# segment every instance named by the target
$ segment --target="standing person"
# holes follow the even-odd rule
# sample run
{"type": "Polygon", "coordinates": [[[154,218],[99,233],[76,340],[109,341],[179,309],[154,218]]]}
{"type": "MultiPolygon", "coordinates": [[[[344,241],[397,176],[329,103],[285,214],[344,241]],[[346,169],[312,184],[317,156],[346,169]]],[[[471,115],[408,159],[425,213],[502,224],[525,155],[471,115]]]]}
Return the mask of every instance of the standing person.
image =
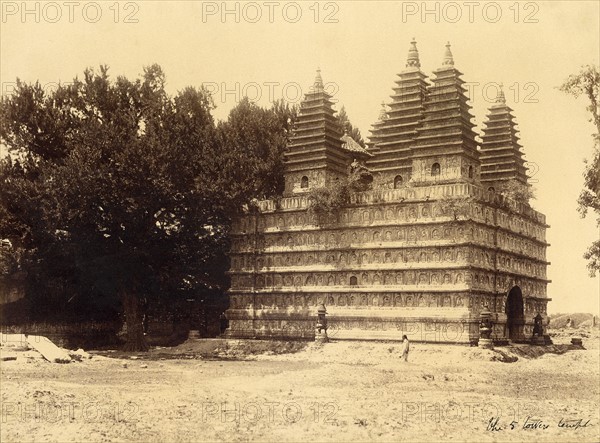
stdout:
{"type": "Polygon", "coordinates": [[[409,341],[407,335],[403,335],[402,339],[403,339],[402,357],[403,357],[405,362],[407,362],[410,346],[409,341]]]}

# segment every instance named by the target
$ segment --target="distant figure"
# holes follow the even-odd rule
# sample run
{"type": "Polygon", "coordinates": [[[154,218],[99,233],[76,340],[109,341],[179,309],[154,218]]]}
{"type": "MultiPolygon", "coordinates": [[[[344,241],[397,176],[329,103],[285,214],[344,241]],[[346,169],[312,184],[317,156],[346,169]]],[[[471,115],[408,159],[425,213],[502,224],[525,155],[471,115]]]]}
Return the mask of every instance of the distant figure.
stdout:
{"type": "Polygon", "coordinates": [[[403,358],[405,362],[407,362],[410,346],[409,341],[407,335],[403,335],[402,339],[403,339],[402,358],[403,358]]]}
{"type": "Polygon", "coordinates": [[[570,317],[569,319],[568,317],[566,325],[567,328],[571,328],[573,327],[573,323],[570,317]]]}

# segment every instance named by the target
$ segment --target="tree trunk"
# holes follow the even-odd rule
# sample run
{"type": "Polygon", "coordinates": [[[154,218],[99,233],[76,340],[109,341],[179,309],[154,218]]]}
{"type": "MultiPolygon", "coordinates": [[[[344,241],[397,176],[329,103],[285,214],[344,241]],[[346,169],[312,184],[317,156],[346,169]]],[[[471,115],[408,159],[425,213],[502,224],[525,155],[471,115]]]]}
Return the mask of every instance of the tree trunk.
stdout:
{"type": "Polygon", "coordinates": [[[143,325],[143,314],[137,294],[130,290],[123,290],[121,296],[123,304],[127,329],[126,342],[122,350],[129,352],[145,352],[149,350],[149,347],[144,336],[143,325]]]}

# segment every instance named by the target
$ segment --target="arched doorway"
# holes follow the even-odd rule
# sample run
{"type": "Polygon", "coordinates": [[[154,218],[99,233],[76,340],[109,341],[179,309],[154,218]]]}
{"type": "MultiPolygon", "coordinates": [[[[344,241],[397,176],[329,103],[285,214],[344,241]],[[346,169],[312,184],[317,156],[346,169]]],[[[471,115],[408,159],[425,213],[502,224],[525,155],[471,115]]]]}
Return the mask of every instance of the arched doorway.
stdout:
{"type": "Polygon", "coordinates": [[[506,302],[505,311],[507,316],[506,329],[506,334],[509,339],[513,341],[524,339],[523,331],[524,321],[524,306],[522,292],[519,286],[515,286],[509,291],[506,302]]]}
{"type": "Polygon", "coordinates": [[[394,189],[398,189],[402,187],[403,181],[403,179],[401,175],[397,175],[394,180],[394,189]]]}

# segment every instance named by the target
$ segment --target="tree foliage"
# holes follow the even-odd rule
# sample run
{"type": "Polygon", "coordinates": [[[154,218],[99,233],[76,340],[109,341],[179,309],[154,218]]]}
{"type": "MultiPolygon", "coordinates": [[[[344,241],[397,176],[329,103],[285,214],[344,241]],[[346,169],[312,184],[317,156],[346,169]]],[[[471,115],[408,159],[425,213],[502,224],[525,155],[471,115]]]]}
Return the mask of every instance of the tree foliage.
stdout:
{"type": "Polygon", "coordinates": [[[443,214],[447,215],[453,218],[453,221],[469,220],[471,213],[471,208],[474,202],[473,197],[464,197],[444,196],[439,199],[440,206],[443,214]]]}
{"type": "MultiPolygon", "coordinates": [[[[577,98],[582,95],[590,102],[586,109],[591,113],[590,121],[595,124],[596,132],[593,136],[593,152],[591,160],[585,162],[584,177],[584,188],[580,194],[578,201],[580,214],[585,217],[589,209],[595,212],[598,217],[597,224],[600,228],[600,67],[592,65],[582,66],[580,73],[571,75],[558,89],[577,98]]],[[[583,257],[588,260],[588,268],[592,277],[600,270],[600,240],[595,240],[583,257]]]]}
{"type": "Polygon", "coordinates": [[[366,146],[365,142],[362,137],[360,131],[357,127],[354,127],[350,121],[344,106],[342,106],[340,110],[337,114],[337,119],[339,124],[344,131],[355,141],[362,147],[365,148],[366,146]]]}
{"type": "Polygon", "coordinates": [[[0,162],[0,238],[10,238],[24,252],[22,264],[26,269],[36,293],[48,297],[54,287],[62,303],[77,297],[121,300],[127,323],[127,350],[147,349],[141,327],[141,309],[146,300],[180,295],[221,293],[229,285],[225,274],[230,220],[250,198],[274,195],[280,190],[282,179],[282,160],[287,138],[294,116],[294,109],[277,102],[271,110],[261,109],[244,100],[232,111],[227,121],[216,125],[211,114],[213,103],[208,90],[188,87],[171,97],[165,92],[165,76],[158,64],[145,68],[141,77],[133,81],[122,77],[110,79],[107,66],[85,70],[84,77],[47,95],[39,84],[28,84],[18,81],[15,94],[0,101],[0,142],[7,146],[12,156],[0,162]]]}
{"type": "Polygon", "coordinates": [[[536,198],[533,186],[514,179],[508,180],[496,185],[496,192],[504,198],[522,204],[529,205],[530,200],[536,198]]]}
{"type": "Polygon", "coordinates": [[[18,262],[10,244],[10,242],[6,241],[4,242],[0,242],[0,279],[4,277],[8,277],[14,274],[18,271],[18,262]]]}
{"type": "MultiPolygon", "coordinates": [[[[298,110],[282,101],[275,102],[270,110],[259,107],[245,97],[230,113],[227,121],[220,123],[217,127],[217,132],[219,152],[213,153],[217,161],[213,164],[218,168],[217,175],[234,180],[225,187],[231,194],[227,197],[237,204],[241,201],[245,202],[253,198],[269,198],[282,194],[284,186],[283,172],[285,151],[298,110]],[[239,163],[243,157],[244,163],[239,163]]],[[[219,184],[219,189],[223,189],[223,184],[219,184]]]]}
{"type": "Polygon", "coordinates": [[[350,198],[353,193],[367,190],[372,187],[373,177],[369,171],[361,165],[355,166],[354,165],[349,168],[349,173],[346,177],[335,180],[323,186],[312,189],[307,196],[309,203],[307,209],[308,213],[314,215],[319,223],[325,223],[335,217],[339,210],[350,203],[350,198]]]}
{"type": "Polygon", "coordinates": [[[600,135],[600,67],[593,65],[587,65],[582,67],[579,73],[570,75],[560,87],[559,85],[559,90],[577,98],[582,95],[589,101],[589,105],[585,108],[590,112],[591,116],[589,121],[595,124],[597,130],[600,135]]]}

